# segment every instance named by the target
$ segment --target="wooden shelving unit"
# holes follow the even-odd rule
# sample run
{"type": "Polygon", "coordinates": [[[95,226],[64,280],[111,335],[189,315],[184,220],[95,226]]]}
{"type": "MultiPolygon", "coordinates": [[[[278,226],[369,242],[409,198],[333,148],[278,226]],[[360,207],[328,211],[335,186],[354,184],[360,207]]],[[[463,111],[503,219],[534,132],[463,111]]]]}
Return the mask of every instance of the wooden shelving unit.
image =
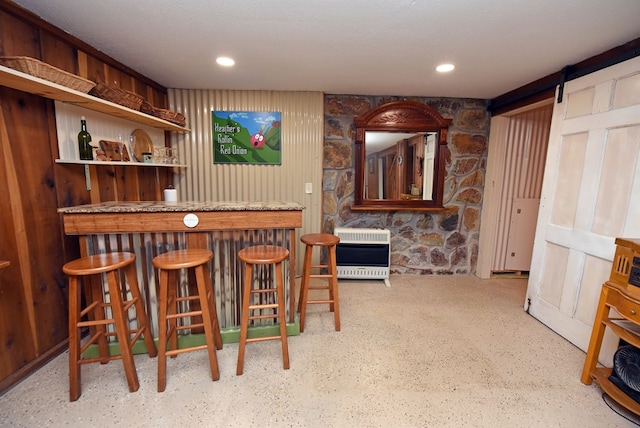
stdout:
{"type": "Polygon", "coordinates": [[[77,105],[81,107],[110,115],[167,131],[186,133],[191,132],[189,129],[155,117],[75,90],[55,83],[26,74],[4,66],[0,66],[0,85],[47,98],[77,105]]]}
{"type": "Polygon", "coordinates": [[[640,349],[640,288],[636,285],[630,283],[630,275],[635,275],[638,268],[636,264],[640,256],[640,240],[616,238],[616,252],[609,281],[603,284],[589,345],[582,372],[581,381],[586,384],[591,384],[594,379],[603,391],[619,404],[635,414],[640,416],[640,404],[625,393],[608,379],[613,370],[609,367],[597,367],[598,360],[605,332],[607,328],[619,338],[640,349]]]}

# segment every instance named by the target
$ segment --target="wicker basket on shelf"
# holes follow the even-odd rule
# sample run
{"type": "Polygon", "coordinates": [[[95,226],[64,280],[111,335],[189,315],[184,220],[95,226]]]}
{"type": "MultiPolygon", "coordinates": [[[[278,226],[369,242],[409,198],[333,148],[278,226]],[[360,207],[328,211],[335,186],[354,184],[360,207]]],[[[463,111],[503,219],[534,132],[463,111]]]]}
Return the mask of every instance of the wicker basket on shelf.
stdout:
{"type": "Polygon", "coordinates": [[[143,100],[141,96],[133,92],[116,87],[112,87],[102,83],[98,83],[89,93],[92,95],[100,98],[129,108],[133,110],[139,110],[143,100]]]}
{"type": "Polygon", "coordinates": [[[89,92],[96,84],[93,82],[76,75],[60,69],[34,58],[23,56],[4,56],[0,58],[0,64],[29,75],[53,82],[77,91],[85,93],[89,92]]]}
{"type": "Polygon", "coordinates": [[[185,126],[186,122],[186,119],[184,115],[178,112],[173,111],[152,106],[149,102],[143,101],[139,110],[145,113],[181,126],[185,126]]]}

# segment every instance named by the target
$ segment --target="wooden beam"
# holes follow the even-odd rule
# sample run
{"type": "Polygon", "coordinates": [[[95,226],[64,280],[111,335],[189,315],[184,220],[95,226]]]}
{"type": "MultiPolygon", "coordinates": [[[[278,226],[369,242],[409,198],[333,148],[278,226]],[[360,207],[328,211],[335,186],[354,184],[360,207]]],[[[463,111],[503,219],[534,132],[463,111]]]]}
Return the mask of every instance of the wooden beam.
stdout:
{"type": "Polygon", "coordinates": [[[566,82],[635,57],[640,56],[640,37],[629,42],[569,66],[565,68],[567,72],[564,76],[562,70],[544,77],[494,98],[490,102],[489,109],[493,116],[502,114],[529,104],[552,98],[555,93],[556,86],[566,82]]]}

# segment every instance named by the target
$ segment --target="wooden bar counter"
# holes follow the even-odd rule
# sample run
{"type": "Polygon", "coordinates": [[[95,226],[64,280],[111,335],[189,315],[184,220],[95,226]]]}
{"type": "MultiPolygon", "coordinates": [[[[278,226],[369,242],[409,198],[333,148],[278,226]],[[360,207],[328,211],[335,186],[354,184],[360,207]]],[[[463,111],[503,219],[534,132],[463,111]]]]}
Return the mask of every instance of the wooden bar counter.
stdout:
{"type": "Polygon", "coordinates": [[[285,280],[287,304],[287,319],[292,324],[295,320],[295,264],[296,228],[302,227],[302,214],[303,206],[295,202],[145,202],[108,202],[57,209],[62,216],[65,234],[79,236],[82,255],[111,251],[130,251],[136,254],[139,279],[153,328],[157,332],[157,279],[151,261],[157,255],[172,250],[186,248],[208,248],[214,253],[211,269],[221,329],[235,329],[240,325],[241,293],[243,286],[243,267],[236,253],[246,246],[262,244],[282,245],[290,251],[290,257],[285,269],[285,280]]]}

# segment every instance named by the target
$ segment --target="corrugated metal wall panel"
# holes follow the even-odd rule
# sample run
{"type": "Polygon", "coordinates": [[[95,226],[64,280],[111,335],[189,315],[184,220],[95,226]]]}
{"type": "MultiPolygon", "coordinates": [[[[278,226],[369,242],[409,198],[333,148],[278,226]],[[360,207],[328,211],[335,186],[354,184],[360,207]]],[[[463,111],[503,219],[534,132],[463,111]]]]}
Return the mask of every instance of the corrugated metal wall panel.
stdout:
{"type": "Polygon", "coordinates": [[[502,186],[497,237],[494,248],[492,271],[504,271],[507,258],[507,248],[513,200],[517,198],[527,198],[540,199],[552,111],[552,105],[539,108],[511,116],[506,138],[506,150],[504,174],[502,186]]]}
{"type": "MultiPolygon", "coordinates": [[[[175,181],[179,200],[210,201],[257,201],[272,200],[295,201],[305,206],[303,213],[303,226],[298,232],[298,237],[303,234],[320,232],[322,215],[322,166],[324,113],[323,108],[323,94],[319,92],[297,92],[169,89],[170,108],[187,116],[187,125],[192,131],[188,134],[172,134],[172,146],[178,148],[181,163],[187,164],[188,168],[179,170],[175,181]],[[270,165],[235,165],[213,164],[212,111],[281,111],[282,131],[282,164],[278,166],[270,165]],[[312,183],[312,194],[305,194],[305,183],[312,183]]],[[[298,240],[296,250],[296,272],[302,272],[303,247],[298,240]]]]}

